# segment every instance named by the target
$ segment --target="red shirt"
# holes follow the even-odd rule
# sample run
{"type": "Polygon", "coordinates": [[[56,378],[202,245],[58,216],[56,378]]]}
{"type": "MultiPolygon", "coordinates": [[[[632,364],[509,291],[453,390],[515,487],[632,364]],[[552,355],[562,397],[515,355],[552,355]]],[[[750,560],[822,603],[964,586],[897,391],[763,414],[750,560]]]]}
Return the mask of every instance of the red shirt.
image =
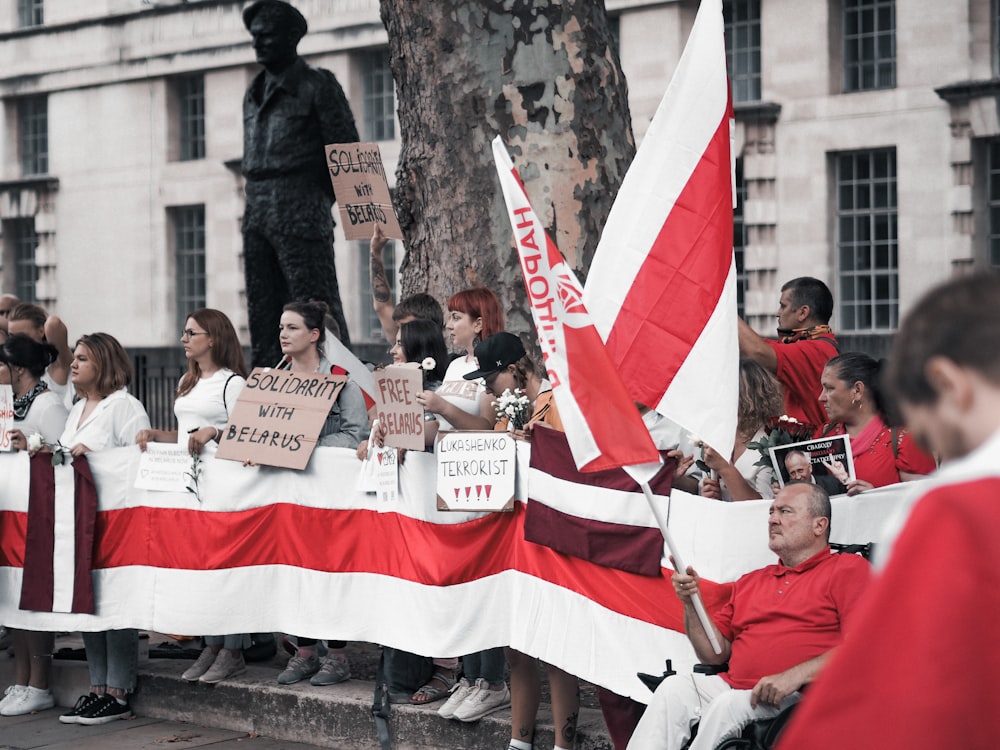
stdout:
{"type": "Polygon", "coordinates": [[[997,747],[1000,730],[999,691],[1000,649],[997,643],[1000,599],[1000,478],[990,477],[934,488],[919,500],[895,544],[887,566],[860,603],[847,639],[810,687],[778,746],[780,750],[841,750],[927,750],[945,748],[984,750],[997,747]]]}
{"type": "MultiPolygon", "coordinates": [[[[851,446],[856,478],[870,483],[875,487],[880,487],[901,482],[900,472],[923,475],[932,473],[937,467],[934,459],[919,447],[905,430],[897,429],[894,449],[893,430],[876,417],[877,423],[865,428],[866,433],[870,427],[877,433],[873,440],[862,440],[864,433],[851,441],[851,446]]],[[[840,435],[847,434],[844,426],[839,424],[822,431],[821,436],[840,435]]]]}
{"type": "Polygon", "coordinates": [[[825,338],[804,339],[788,344],[773,340],[766,340],[777,356],[777,377],[784,387],[785,393],[785,414],[814,426],[822,425],[827,419],[826,412],[817,400],[821,390],[820,379],[822,371],[827,362],[839,353],[831,334],[825,338]]]}
{"type": "Polygon", "coordinates": [[[828,651],[841,643],[844,624],[869,581],[870,567],[867,561],[857,555],[832,553],[828,547],[797,566],[790,568],[779,563],[746,574],[735,582],[729,602],[717,613],[714,620],[720,631],[732,644],[729,672],[719,675],[735,689],[752,689],[763,676],[776,674],[828,651]]]}

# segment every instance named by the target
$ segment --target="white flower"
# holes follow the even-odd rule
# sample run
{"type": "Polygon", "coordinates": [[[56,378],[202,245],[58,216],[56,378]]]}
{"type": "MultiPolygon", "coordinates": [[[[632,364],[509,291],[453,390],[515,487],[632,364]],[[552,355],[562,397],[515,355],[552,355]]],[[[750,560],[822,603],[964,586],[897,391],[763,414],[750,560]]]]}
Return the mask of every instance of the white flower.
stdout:
{"type": "Polygon", "coordinates": [[[426,371],[430,371],[436,369],[436,360],[432,357],[426,357],[421,363],[421,368],[426,371]]]}
{"type": "Polygon", "coordinates": [[[27,448],[30,452],[35,452],[41,449],[45,445],[45,441],[40,433],[36,432],[28,436],[26,440],[27,448]]]}

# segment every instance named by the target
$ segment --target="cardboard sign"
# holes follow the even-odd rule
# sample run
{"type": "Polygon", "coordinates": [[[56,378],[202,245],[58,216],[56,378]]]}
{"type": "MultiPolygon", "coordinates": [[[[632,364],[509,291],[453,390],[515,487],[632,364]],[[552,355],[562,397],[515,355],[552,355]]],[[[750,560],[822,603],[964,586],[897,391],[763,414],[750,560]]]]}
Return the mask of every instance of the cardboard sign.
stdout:
{"type": "Polygon", "coordinates": [[[145,451],[141,453],[135,484],[136,489],[165,492],[187,492],[192,480],[189,475],[192,471],[193,460],[185,445],[171,443],[148,443],[145,451]]]}
{"type": "Polygon", "coordinates": [[[12,447],[11,438],[9,432],[15,428],[13,404],[14,397],[11,385],[0,385],[0,451],[11,451],[12,447]]]}
{"type": "Polygon", "coordinates": [[[338,206],[345,235],[348,240],[369,240],[372,236],[375,224],[379,224],[388,238],[403,239],[403,234],[393,209],[386,174],[377,143],[350,143],[346,144],[330,144],[325,147],[328,167],[338,206]]]}
{"type": "Polygon", "coordinates": [[[771,448],[770,452],[774,475],[781,487],[791,480],[808,481],[823,487],[831,496],[846,493],[846,484],[856,478],[849,437],[845,435],[835,435],[788,445],[771,448]]]}
{"type": "Polygon", "coordinates": [[[375,394],[377,419],[386,429],[385,445],[392,447],[423,451],[425,447],[424,437],[425,425],[423,408],[415,401],[416,396],[423,388],[422,372],[417,365],[390,365],[373,373],[376,385],[375,394]]]}
{"type": "Polygon", "coordinates": [[[513,437],[504,432],[461,431],[440,433],[436,443],[438,510],[463,511],[508,511],[513,509],[515,489],[516,446],[513,437]]]}
{"type": "Polygon", "coordinates": [[[314,449],[321,429],[347,378],[342,375],[296,372],[266,368],[254,368],[233,409],[219,446],[216,457],[240,461],[248,460],[256,464],[297,469],[305,468],[314,449]]]}

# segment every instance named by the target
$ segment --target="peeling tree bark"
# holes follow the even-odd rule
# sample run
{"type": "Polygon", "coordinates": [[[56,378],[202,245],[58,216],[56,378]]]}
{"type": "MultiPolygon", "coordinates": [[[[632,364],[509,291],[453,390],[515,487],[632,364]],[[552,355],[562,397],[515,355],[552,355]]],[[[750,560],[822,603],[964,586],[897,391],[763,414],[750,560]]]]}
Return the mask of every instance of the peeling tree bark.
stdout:
{"type": "Polygon", "coordinates": [[[533,331],[510,227],[493,164],[490,142],[499,133],[509,150],[535,208],[570,264],[579,270],[588,267],[613,200],[635,151],[625,85],[601,0],[380,0],[382,20],[388,32],[391,66],[397,89],[401,144],[395,201],[408,252],[402,268],[401,296],[425,290],[443,302],[460,289],[479,284],[495,290],[502,300],[509,331],[533,331]]]}

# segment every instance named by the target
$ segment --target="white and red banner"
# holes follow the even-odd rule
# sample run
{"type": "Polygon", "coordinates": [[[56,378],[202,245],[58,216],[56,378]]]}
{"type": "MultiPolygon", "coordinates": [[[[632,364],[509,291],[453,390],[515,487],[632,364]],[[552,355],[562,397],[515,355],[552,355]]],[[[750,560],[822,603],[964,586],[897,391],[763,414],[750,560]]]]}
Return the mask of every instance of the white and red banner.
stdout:
{"type": "Polygon", "coordinates": [[[527,294],[554,397],[578,468],[584,472],[647,464],[651,475],[660,458],[647,429],[612,364],[583,302],[581,286],[534,212],[499,135],[492,144],[496,168],[514,235],[527,294]]]}
{"type": "MultiPolygon", "coordinates": [[[[207,454],[203,460],[199,500],[192,494],[134,490],[139,454],[138,448],[113,449],[88,455],[99,499],[93,552],[95,615],[20,610],[29,503],[29,461],[24,454],[0,455],[0,622],[12,627],[53,631],[96,630],[131,627],[167,632],[214,634],[278,631],[313,637],[376,642],[427,655],[456,656],[506,644],[619,693],[645,702],[649,694],[634,673],[656,671],[668,656],[682,672],[696,660],[682,633],[681,609],[669,583],[669,568],[652,577],[608,568],[524,540],[525,502],[528,495],[555,503],[563,485],[546,480],[572,467],[529,468],[531,445],[518,442],[518,497],[512,513],[480,514],[436,511],[434,455],[413,452],[400,468],[400,496],[389,510],[372,495],[354,491],[362,463],[347,449],[318,447],[306,471],[248,467],[207,454]]],[[[723,583],[775,559],[767,548],[767,501],[724,503],[673,491],[671,499],[657,498],[686,559],[696,560],[700,575],[723,583]]],[[[834,499],[834,541],[876,541],[883,519],[892,514],[903,494],[899,487],[834,499]]],[[[619,495],[604,503],[597,494],[581,498],[579,514],[653,535],[658,532],[646,502],[619,495]]],[[[726,585],[705,583],[702,589],[709,612],[721,605],[729,592],[726,585]]]]}
{"type": "Polygon", "coordinates": [[[735,268],[733,258],[733,226],[730,122],[731,114],[721,0],[703,0],[686,46],[670,84],[618,192],[589,272],[583,299],[631,396],[691,431],[727,457],[732,451],[736,431],[738,364],[735,268]]]}

